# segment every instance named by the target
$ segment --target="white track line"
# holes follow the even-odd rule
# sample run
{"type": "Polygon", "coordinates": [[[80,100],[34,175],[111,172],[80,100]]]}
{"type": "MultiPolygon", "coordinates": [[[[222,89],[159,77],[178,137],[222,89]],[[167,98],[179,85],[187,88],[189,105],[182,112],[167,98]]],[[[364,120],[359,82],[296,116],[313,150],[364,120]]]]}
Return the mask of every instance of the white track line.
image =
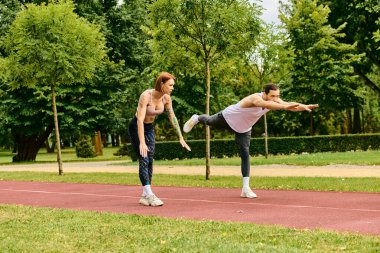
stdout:
{"type": "MultiPolygon", "coordinates": [[[[228,204],[239,204],[246,205],[269,206],[275,206],[293,208],[304,208],[327,209],[335,210],[350,211],[371,212],[380,213],[380,208],[379,210],[367,209],[345,208],[329,207],[318,206],[298,205],[271,204],[259,203],[247,203],[227,201],[202,200],[196,199],[188,199],[166,198],[160,198],[166,200],[180,201],[201,202],[207,203],[228,204]]],[[[7,188],[0,189],[0,191],[24,192],[35,193],[46,194],[69,195],[81,195],[86,196],[105,197],[128,198],[138,199],[140,197],[124,195],[120,196],[121,195],[99,194],[86,193],[70,192],[58,192],[50,191],[28,190],[23,190],[7,188]]]]}

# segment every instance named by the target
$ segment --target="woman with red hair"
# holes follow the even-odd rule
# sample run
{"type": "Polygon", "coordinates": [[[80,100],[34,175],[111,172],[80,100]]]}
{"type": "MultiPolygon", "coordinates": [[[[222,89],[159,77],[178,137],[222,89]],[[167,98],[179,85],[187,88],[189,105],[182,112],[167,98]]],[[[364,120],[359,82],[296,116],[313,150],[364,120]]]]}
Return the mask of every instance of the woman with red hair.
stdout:
{"type": "Polygon", "coordinates": [[[130,123],[128,131],[131,138],[131,144],[139,160],[139,175],[143,188],[143,192],[141,197],[139,203],[146,206],[162,206],[163,202],[152,192],[151,183],[153,172],[153,160],[155,149],[155,140],[154,121],[156,116],[163,113],[166,109],[170,121],[177,132],[181,146],[185,148],[189,151],[192,151],[183,138],[179,124],[173,110],[171,96],[170,96],[173,91],[175,82],[175,77],[166,71],[159,74],[156,80],[154,89],[145,90],[140,96],[137,109],[135,116],[130,123]]]}

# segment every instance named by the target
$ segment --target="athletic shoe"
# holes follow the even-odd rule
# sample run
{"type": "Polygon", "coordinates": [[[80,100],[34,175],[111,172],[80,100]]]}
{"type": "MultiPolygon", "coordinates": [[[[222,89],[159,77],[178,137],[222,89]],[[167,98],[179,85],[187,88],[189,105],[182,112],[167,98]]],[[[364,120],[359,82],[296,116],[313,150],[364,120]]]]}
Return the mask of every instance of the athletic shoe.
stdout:
{"type": "Polygon", "coordinates": [[[257,198],[257,196],[251,189],[247,188],[248,189],[243,188],[241,193],[241,197],[244,198],[257,198]]]}
{"type": "Polygon", "coordinates": [[[141,196],[141,197],[139,201],[139,203],[145,206],[149,206],[150,205],[148,200],[146,196],[142,195],[141,196]]]}
{"type": "Polygon", "coordinates": [[[153,194],[146,197],[146,198],[150,206],[162,206],[164,203],[157,197],[153,194]]]}
{"type": "Polygon", "coordinates": [[[199,122],[198,119],[198,115],[195,114],[184,124],[183,131],[186,133],[190,132],[193,127],[199,122]]]}

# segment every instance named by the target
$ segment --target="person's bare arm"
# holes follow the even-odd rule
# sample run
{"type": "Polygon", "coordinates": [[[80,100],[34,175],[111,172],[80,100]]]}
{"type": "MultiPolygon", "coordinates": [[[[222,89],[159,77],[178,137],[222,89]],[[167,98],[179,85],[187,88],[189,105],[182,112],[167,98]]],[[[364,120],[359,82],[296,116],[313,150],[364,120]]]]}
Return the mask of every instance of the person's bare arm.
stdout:
{"type": "Polygon", "coordinates": [[[138,134],[140,144],[139,147],[140,151],[140,155],[143,157],[147,157],[148,148],[145,142],[144,129],[144,121],[146,114],[146,110],[149,99],[145,92],[143,93],[142,93],[139,99],[136,116],[137,120],[138,134]]]}
{"type": "Polygon", "coordinates": [[[165,108],[168,114],[169,119],[172,125],[175,129],[179,137],[179,141],[182,147],[186,148],[189,151],[191,151],[191,149],[187,144],[184,139],[182,135],[181,129],[179,125],[178,121],[176,117],[172,106],[172,102],[170,96],[168,96],[164,98],[167,101],[165,105],[165,108]]]}
{"type": "Polygon", "coordinates": [[[319,107],[319,105],[317,104],[311,104],[307,105],[299,103],[293,102],[287,102],[280,99],[278,99],[278,102],[285,105],[294,104],[298,104],[298,106],[290,109],[288,110],[293,111],[305,111],[305,110],[310,112],[313,109],[319,107]]]}
{"type": "Polygon", "coordinates": [[[260,107],[272,110],[290,110],[297,107],[300,104],[296,103],[283,103],[272,101],[266,101],[262,99],[262,97],[257,94],[253,94],[250,98],[252,104],[257,107],[260,107]]]}
{"type": "Polygon", "coordinates": [[[317,104],[307,104],[309,105],[300,104],[300,105],[290,110],[293,111],[309,111],[309,112],[313,109],[319,107],[319,105],[317,104]]]}

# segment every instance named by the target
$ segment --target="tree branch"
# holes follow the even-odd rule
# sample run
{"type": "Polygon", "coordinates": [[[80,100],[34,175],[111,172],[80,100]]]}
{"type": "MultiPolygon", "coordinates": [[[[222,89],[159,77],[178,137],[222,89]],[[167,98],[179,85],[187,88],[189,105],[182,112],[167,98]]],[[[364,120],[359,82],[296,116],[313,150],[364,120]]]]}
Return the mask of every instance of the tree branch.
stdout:
{"type": "Polygon", "coordinates": [[[363,73],[357,68],[355,68],[355,74],[359,75],[360,78],[364,81],[365,85],[367,85],[369,87],[380,97],[380,88],[373,82],[363,73]]]}

